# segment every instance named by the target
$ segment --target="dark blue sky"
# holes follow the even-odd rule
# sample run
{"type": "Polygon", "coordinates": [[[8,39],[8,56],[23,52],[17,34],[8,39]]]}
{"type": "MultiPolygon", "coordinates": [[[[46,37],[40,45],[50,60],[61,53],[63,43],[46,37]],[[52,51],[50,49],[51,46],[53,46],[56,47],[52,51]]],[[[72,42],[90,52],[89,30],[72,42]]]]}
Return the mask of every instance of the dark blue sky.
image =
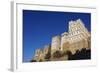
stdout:
{"type": "Polygon", "coordinates": [[[53,12],[49,11],[41,11],[27,10],[23,10],[23,62],[27,62],[31,60],[34,57],[35,51],[37,48],[43,48],[45,45],[50,44],[51,44],[51,40],[53,36],[58,35],[59,35],[64,32],[67,31],[68,31],[68,23],[70,20],[74,20],[81,19],[89,31],[91,31],[91,25],[90,27],[91,21],[91,14],[89,13],[83,13],[67,12],[57,12],[51,11],[53,12]]]}

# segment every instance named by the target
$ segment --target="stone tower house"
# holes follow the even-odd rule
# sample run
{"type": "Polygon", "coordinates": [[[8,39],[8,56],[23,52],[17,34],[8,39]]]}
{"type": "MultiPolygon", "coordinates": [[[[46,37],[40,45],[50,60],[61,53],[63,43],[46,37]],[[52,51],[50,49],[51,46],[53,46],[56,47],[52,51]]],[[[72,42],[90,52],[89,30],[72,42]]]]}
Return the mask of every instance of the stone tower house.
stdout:
{"type": "Polygon", "coordinates": [[[61,37],[59,36],[56,36],[52,37],[51,50],[51,55],[56,51],[61,49],[61,37]]]}
{"type": "Polygon", "coordinates": [[[81,50],[83,48],[90,49],[90,43],[91,45],[90,37],[91,39],[90,35],[91,36],[89,31],[88,31],[86,27],[85,29],[84,23],[79,19],[75,21],[70,21],[69,24],[69,28],[68,32],[64,32],[61,36],[61,50],[64,51],[68,50],[72,52],[73,55],[76,51],[77,50],[81,50]]]}
{"type": "Polygon", "coordinates": [[[43,52],[41,49],[37,49],[35,53],[35,60],[38,61],[44,60],[45,55],[49,54],[47,53],[49,52],[51,56],[54,52],[59,51],[66,52],[67,51],[71,51],[72,54],[75,54],[77,50],[80,51],[82,50],[80,49],[86,48],[87,49],[91,49],[91,34],[87,29],[85,26],[85,24],[79,19],[75,21],[71,21],[69,22],[68,31],[61,34],[61,36],[56,36],[52,37],[52,40],[51,45],[46,45],[43,50],[43,52]]]}

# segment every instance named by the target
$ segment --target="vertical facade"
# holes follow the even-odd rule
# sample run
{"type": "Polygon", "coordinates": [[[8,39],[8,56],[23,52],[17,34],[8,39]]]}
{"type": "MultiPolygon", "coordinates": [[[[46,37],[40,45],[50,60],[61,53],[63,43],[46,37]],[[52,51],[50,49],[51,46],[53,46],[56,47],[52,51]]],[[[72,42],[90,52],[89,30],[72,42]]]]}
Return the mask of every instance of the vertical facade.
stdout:
{"type": "Polygon", "coordinates": [[[37,49],[35,52],[35,58],[33,58],[37,61],[43,61],[44,59],[44,55],[42,50],[41,49],[37,49]]]}
{"type": "Polygon", "coordinates": [[[61,34],[61,36],[56,36],[52,37],[52,40],[51,45],[46,45],[43,50],[43,51],[39,49],[37,49],[35,54],[35,58],[37,61],[44,60],[44,58],[48,58],[51,57],[54,52],[59,51],[64,52],[69,51],[73,54],[75,54],[77,50],[80,51],[82,50],[80,49],[86,48],[87,49],[91,49],[91,34],[87,29],[85,26],[85,24],[79,19],[75,21],[71,21],[69,22],[68,31],[61,34]]]}
{"type": "Polygon", "coordinates": [[[84,25],[84,23],[79,19],[75,21],[70,21],[69,24],[69,29],[67,34],[67,32],[62,34],[61,41],[61,48],[64,52],[64,50],[68,50],[72,52],[72,54],[75,54],[76,50],[81,50],[83,48],[90,49],[90,42],[91,44],[90,37],[91,39],[90,35],[91,37],[90,33],[84,25]]]}
{"type": "Polygon", "coordinates": [[[59,36],[55,36],[52,38],[51,49],[51,55],[56,51],[61,49],[61,45],[60,47],[61,43],[61,37],[59,36]]]}
{"type": "Polygon", "coordinates": [[[44,52],[43,50],[45,56],[46,55],[50,52],[51,52],[51,46],[49,45],[45,45],[44,48],[44,52]]]}
{"type": "Polygon", "coordinates": [[[69,33],[65,32],[61,34],[61,51],[67,51],[69,47],[68,34],[69,33]]]}

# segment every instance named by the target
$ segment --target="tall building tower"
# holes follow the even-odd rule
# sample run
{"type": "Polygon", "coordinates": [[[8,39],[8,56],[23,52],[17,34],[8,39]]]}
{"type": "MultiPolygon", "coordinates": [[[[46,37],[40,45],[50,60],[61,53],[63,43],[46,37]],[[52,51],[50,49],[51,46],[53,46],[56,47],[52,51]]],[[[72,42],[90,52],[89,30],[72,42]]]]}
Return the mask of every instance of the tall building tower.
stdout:
{"type": "Polygon", "coordinates": [[[70,21],[69,24],[69,36],[68,34],[69,38],[70,41],[69,42],[71,46],[70,47],[69,49],[71,50],[73,54],[74,54],[76,50],[81,50],[83,48],[88,48],[89,47],[89,43],[87,42],[89,42],[88,38],[90,38],[90,33],[89,32],[82,21],[79,19],[75,21],[70,21]]]}
{"type": "Polygon", "coordinates": [[[45,61],[46,61],[50,60],[51,56],[51,46],[49,45],[45,45],[44,48],[43,54],[44,52],[44,57],[45,61]]]}
{"type": "Polygon", "coordinates": [[[67,51],[69,47],[68,34],[69,33],[65,32],[61,34],[61,51],[67,51]]]}
{"type": "Polygon", "coordinates": [[[44,55],[48,55],[46,54],[51,53],[51,46],[49,45],[45,45],[44,48],[44,55]]]}
{"type": "Polygon", "coordinates": [[[61,37],[59,36],[55,36],[53,37],[52,37],[51,50],[51,56],[55,51],[60,50],[61,50],[61,37]]]}
{"type": "Polygon", "coordinates": [[[35,52],[35,58],[33,58],[37,61],[41,61],[44,60],[44,55],[42,50],[41,49],[37,49],[35,52]]]}

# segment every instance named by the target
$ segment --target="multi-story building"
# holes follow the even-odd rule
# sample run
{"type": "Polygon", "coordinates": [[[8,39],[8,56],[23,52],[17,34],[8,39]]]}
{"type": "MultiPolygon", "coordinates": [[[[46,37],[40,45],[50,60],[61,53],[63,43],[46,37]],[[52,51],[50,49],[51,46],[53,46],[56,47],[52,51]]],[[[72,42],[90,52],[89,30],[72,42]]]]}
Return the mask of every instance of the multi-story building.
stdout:
{"type": "Polygon", "coordinates": [[[61,34],[61,51],[67,51],[69,47],[69,42],[68,37],[69,39],[68,34],[69,33],[65,32],[61,34]]]}
{"type": "Polygon", "coordinates": [[[51,56],[54,52],[59,51],[66,52],[67,51],[71,51],[73,55],[74,53],[75,55],[75,53],[78,49],[79,51],[83,48],[90,49],[91,47],[91,34],[87,29],[85,26],[85,24],[79,19],[75,21],[70,21],[69,24],[68,31],[61,34],[61,36],[56,36],[52,37],[51,47],[50,45],[46,45],[43,50],[42,52],[40,49],[37,49],[36,51],[35,58],[37,61],[44,60],[45,54],[46,56],[48,52],[51,53],[51,56]]]}
{"type": "Polygon", "coordinates": [[[83,48],[90,49],[91,39],[91,34],[90,33],[85,26],[83,22],[79,19],[75,21],[70,21],[69,24],[69,28],[68,32],[65,32],[61,34],[61,37],[59,36],[60,37],[56,36],[52,38],[52,42],[51,49],[53,52],[57,50],[66,51],[68,50],[72,52],[73,55],[76,51],[77,50],[81,50],[83,48]]]}
{"type": "Polygon", "coordinates": [[[59,36],[56,36],[52,37],[51,50],[51,55],[56,51],[61,49],[61,37],[59,36]]]}
{"type": "Polygon", "coordinates": [[[48,55],[46,54],[51,53],[51,46],[49,45],[45,45],[43,50],[45,51],[43,51],[44,55],[48,55]]]}
{"type": "Polygon", "coordinates": [[[72,52],[73,55],[76,51],[77,50],[81,50],[83,48],[90,49],[91,40],[90,42],[91,34],[90,33],[85,26],[83,22],[79,19],[75,21],[70,21],[69,24],[69,28],[68,32],[64,32],[61,37],[61,49],[62,51],[69,50],[72,52]]]}
{"type": "Polygon", "coordinates": [[[37,61],[43,61],[44,59],[44,55],[42,50],[41,49],[37,49],[35,52],[35,58],[33,58],[37,61]]]}

